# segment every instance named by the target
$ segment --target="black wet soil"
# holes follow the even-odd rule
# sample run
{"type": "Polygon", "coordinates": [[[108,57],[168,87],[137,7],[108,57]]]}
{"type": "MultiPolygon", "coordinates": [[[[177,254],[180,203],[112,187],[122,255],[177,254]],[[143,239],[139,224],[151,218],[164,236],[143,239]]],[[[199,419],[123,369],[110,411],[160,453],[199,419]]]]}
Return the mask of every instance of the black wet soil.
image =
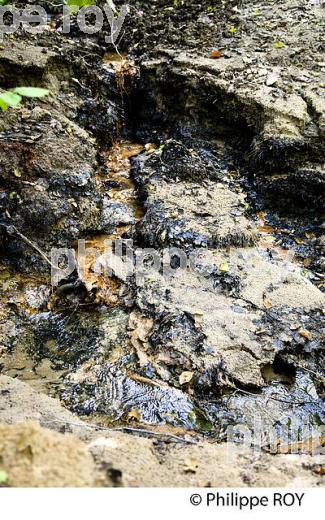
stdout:
{"type": "MultiPolygon", "coordinates": [[[[275,429],[279,438],[284,437],[289,424],[308,425],[307,437],[324,421],[324,307],[321,293],[325,290],[323,181],[297,166],[299,152],[283,178],[276,173],[279,163],[290,153],[290,144],[284,139],[280,155],[267,161],[269,148],[258,163],[257,134],[236,102],[207,85],[203,91],[198,83],[184,85],[177,73],[154,66],[146,68],[128,58],[95,50],[60,40],[56,33],[50,49],[59,54],[44,67],[24,69],[19,62],[12,65],[18,82],[22,69],[29,82],[50,80],[57,95],[52,104],[27,105],[1,122],[1,246],[3,253],[0,274],[2,335],[0,349],[0,372],[30,383],[35,389],[60,399],[66,407],[98,425],[171,427],[224,440],[229,426],[241,423],[254,431],[257,414],[265,429],[275,429]],[[195,268],[178,271],[177,255],[172,256],[173,273],[166,286],[161,269],[139,284],[135,276],[95,274],[92,256],[81,277],[78,267],[51,287],[48,264],[40,250],[49,255],[52,247],[67,247],[75,251],[77,239],[85,239],[87,245],[97,249],[102,262],[105,240],[132,240],[134,248],[181,248],[187,256],[195,255],[195,268]],[[267,274],[270,267],[270,285],[263,281],[267,274]],[[252,265],[245,255],[255,255],[252,265]]],[[[149,56],[153,40],[179,45],[180,27],[207,10],[208,18],[215,14],[214,2],[195,4],[190,12],[168,10],[167,2],[154,2],[165,7],[170,24],[168,32],[162,19],[150,11],[150,19],[138,25],[130,45],[131,29],[127,24],[124,44],[143,60],[149,56]]],[[[1,87],[13,87],[13,79],[4,71],[1,87]]],[[[197,47],[194,27],[188,29],[192,39],[185,47],[197,47]]],[[[310,150],[310,162],[316,161],[316,151],[310,150]]],[[[208,34],[217,32],[207,20],[208,34]]],[[[264,438],[257,441],[266,446],[271,443],[264,438]]],[[[228,22],[236,23],[236,11],[228,22]]],[[[308,147],[301,152],[304,161],[308,147]]]]}

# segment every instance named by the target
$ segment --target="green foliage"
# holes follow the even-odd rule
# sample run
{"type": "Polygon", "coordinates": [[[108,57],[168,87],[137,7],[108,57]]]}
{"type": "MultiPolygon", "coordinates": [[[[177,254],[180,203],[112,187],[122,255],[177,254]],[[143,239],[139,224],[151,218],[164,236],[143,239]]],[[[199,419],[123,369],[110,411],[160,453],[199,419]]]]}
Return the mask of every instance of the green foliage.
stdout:
{"type": "MultiPolygon", "coordinates": [[[[64,3],[69,7],[71,12],[75,15],[79,10],[80,8],[84,7],[88,7],[96,4],[96,0],[64,0],[64,3]]],[[[113,0],[106,0],[107,5],[111,8],[114,13],[118,12],[115,4],[113,0]]]]}
{"type": "Polygon", "coordinates": [[[33,98],[41,98],[47,96],[50,92],[46,89],[35,87],[17,87],[14,89],[14,93],[16,93],[21,96],[33,98]]]}
{"type": "Polygon", "coordinates": [[[6,471],[0,470],[0,485],[6,483],[8,479],[8,475],[7,475],[6,471]]]}
{"type": "Polygon", "coordinates": [[[8,4],[9,2],[9,0],[0,0],[0,6],[4,6],[8,4]]]}
{"type": "Polygon", "coordinates": [[[85,7],[87,7],[95,4],[96,2],[96,0],[65,0],[65,3],[69,6],[76,6],[80,8],[85,7]]]}
{"type": "Polygon", "coordinates": [[[78,12],[80,8],[87,7],[91,6],[96,4],[96,0],[65,0],[66,5],[71,9],[69,10],[73,13],[77,13],[78,12]]]}
{"type": "Polygon", "coordinates": [[[14,107],[20,104],[21,100],[22,100],[21,96],[13,92],[8,91],[0,94],[1,107],[3,111],[7,110],[8,107],[14,107]]]}
{"type": "Polygon", "coordinates": [[[41,98],[47,96],[50,92],[46,89],[34,87],[17,87],[11,91],[0,92],[0,107],[3,112],[7,110],[10,107],[15,107],[19,105],[22,101],[22,97],[37,98],[41,98]]]}

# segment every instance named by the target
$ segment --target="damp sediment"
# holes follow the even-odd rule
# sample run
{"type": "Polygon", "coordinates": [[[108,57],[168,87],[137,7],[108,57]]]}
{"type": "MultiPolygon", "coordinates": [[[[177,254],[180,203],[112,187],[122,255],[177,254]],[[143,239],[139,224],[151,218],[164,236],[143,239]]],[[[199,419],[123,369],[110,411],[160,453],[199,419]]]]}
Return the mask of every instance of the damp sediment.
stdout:
{"type": "MultiPolygon", "coordinates": [[[[142,70],[129,63],[125,57],[106,55],[101,66],[114,80],[115,95],[121,100],[122,122],[117,123],[116,138],[110,147],[93,141],[92,161],[98,160],[91,179],[86,161],[83,170],[73,181],[78,190],[88,189],[83,207],[89,218],[84,227],[71,232],[65,245],[77,249],[77,239],[84,238],[86,246],[97,251],[88,257],[81,278],[78,269],[56,287],[51,287],[47,276],[38,277],[10,268],[10,255],[1,270],[4,333],[0,353],[0,366],[3,374],[26,381],[39,390],[61,399],[66,407],[96,424],[167,428],[184,434],[189,431],[223,440],[228,427],[239,422],[253,429],[257,409],[266,428],[279,424],[278,434],[281,438],[290,416],[300,424],[309,422],[308,438],[324,421],[322,363],[323,359],[324,327],[322,213],[284,216],[287,200],[279,200],[276,208],[270,207],[261,171],[257,178],[250,156],[257,130],[247,127],[252,114],[233,118],[235,101],[208,82],[202,92],[200,78],[183,91],[183,72],[168,69],[168,62],[146,64],[142,70]],[[195,255],[194,268],[173,269],[166,283],[161,269],[147,277],[139,287],[133,277],[126,280],[94,272],[94,260],[100,263],[106,251],[114,252],[114,240],[132,240],[135,247],[153,247],[160,253],[168,247],[182,248],[186,256],[195,255]],[[221,108],[209,106],[211,96],[220,95],[221,108]],[[88,206],[91,189],[96,189],[96,199],[88,206]]],[[[77,130],[67,126],[67,133],[73,136],[77,130]]],[[[64,238],[64,215],[60,232],[64,238]]],[[[46,246],[46,238],[41,235],[40,242],[46,246]]],[[[80,109],[79,122],[84,120],[80,109]]]]}

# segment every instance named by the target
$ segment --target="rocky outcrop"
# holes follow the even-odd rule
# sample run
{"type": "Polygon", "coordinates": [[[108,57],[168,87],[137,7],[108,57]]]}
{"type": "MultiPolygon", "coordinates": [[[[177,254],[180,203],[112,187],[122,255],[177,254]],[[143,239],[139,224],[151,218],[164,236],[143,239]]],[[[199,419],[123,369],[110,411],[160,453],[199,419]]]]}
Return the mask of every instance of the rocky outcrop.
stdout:
{"type": "MultiPolygon", "coordinates": [[[[1,89],[26,84],[48,86],[51,96],[36,102],[29,100],[2,115],[0,123],[0,244],[6,264],[0,267],[0,369],[7,375],[27,381],[30,386],[6,377],[0,379],[0,420],[7,425],[32,420],[57,431],[71,431],[89,444],[77,445],[69,464],[90,469],[76,480],[65,463],[58,475],[64,485],[94,485],[92,454],[104,474],[99,481],[111,485],[319,485],[321,466],[308,456],[283,458],[286,430],[293,424],[288,451],[300,450],[317,437],[325,420],[323,403],[324,321],[323,268],[324,227],[321,210],[324,200],[324,101],[322,44],[315,35],[321,11],[305,1],[269,2],[226,0],[215,8],[207,2],[177,2],[165,9],[164,0],[154,0],[134,9],[134,17],[125,23],[125,39],[137,60],[136,69],[120,56],[103,55],[94,39],[81,40],[75,25],[66,38],[57,30],[33,38],[19,33],[0,52],[1,89]],[[106,238],[132,239],[144,262],[126,277],[123,260],[109,273],[96,274],[93,264],[75,271],[51,291],[46,276],[25,274],[49,268],[42,263],[52,246],[75,248],[75,239],[86,238],[88,246],[97,247],[96,267],[105,267],[114,255],[103,256],[106,238]],[[254,434],[256,418],[275,438],[275,459],[231,443],[211,444],[203,437],[208,434],[216,441],[229,441],[229,427],[240,425],[254,434]],[[306,420],[309,426],[294,444],[293,435],[300,432],[306,420]],[[129,141],[110,147],[117,134],[129,141]],[[82,423],[74,414],[87,415],[91,424],[82,423]],[[224,459],[230,448],[234,458],[232,466],[224,459]],[[70,411],[43,393],[58,397],[70,411]],[[22,407],[21,394],[30,405],[22,407]],[[155,267],[157,256],[164,260],[155,267]]],[[[43,461],[45,449],[66,458],[72,441],[30,425],[2,427],[5,468],[9,485],[25,485],[27,472],[35,472],[35,486],[46,482],[37,476],[43,467],[47,483],[55,484],[56,460],[43,461]],[[24,448],[20,460],[16,459],[18,436],[24,448]]],[[[265,435],[253,441],[253,447],[269,451],[272,443],[265,435]]],[[[61,20],[54,9],[53,16],[57,28],[61,20]]],[[[122,252],[131,247],[124,242],[122,252]]]]}
{"type": "Polygon", "coordinates": [[[95,483],[95,466],[91,456],[86,450],[83,444],[76,438],[65,436],[43,429],[32,423],[22,423],[14,426],[0,425],[0,445],[1,469],[6,477],[4,485],[11,487],[92,487],[95,483]]]}
{"type": "MultiPolygon", "coordinates": [[[[109,66],[104,70],[99,68],[96,85],[89,86],[89,72],[77,59],[73,60],[69,53],[79,54],[80,48],[68,45],[61,54],[54,52],[47,47],[13,41],[0,51],[0,66],[3,87],[8,88],[31,83],[49,88],[51,95],[37,104],[31,100],[15,110],[9,110],[3,114],[0,123],[1,179],[0,206],[1,218],[0,245],[10,254],[25,254],[26,266],[37,268],[40,260],[18,235],[16,231],[35,241],[46,251],[51,247],[69,247],[72,241],[87,232],[98,231],[114,226],[114,220],[107,212],[100,181],[96,176],[102,166],[98,151],[98,142],[111,143],[115,136],[119,118],[116,105],[112,99],[118,96],[116,83],[109,66]],[[91,110],[102,115],[96,117],[96,126],[92,120],[91,110]],[[98,88],[102,90],[102,99],[96,101],[98,88]],[[73,76],[83,77],[83,85],[73,76]],[[106,101],[108,91],[111,99],[106,101]]],[[[100,55],[95,59],[100,62],[100,55]]]]}
{"type": "Polygon", "coordinates": [[[300,455],[278,455],[277,457],[229,442],[221,444],[199,441],[192,437],[184,439],[176,434],[153,432],[153,438],[148,437],[148,430],[139,430],[137,435],[103,429],[99,431],[83,422],[66,410],[56,401],[34,391],[27,384],[2,376],[0,380],[0,458],[0,469],[3,477],[2,486],[19,487],[88,487],[100,486],[151,487],[244,486],[314,487],[321,484],[320,467],[320,456],[300,455]],[[30,404],[28,411],[25,402],[30,404]],[[70,431],[74,434],[61,433],[70,431]]]}

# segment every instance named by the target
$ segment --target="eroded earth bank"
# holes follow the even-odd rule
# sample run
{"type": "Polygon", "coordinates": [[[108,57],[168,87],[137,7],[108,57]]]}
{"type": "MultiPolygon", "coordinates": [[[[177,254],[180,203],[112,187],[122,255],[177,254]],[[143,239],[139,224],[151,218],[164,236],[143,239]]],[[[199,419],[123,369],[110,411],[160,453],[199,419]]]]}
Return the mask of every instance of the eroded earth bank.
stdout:
{"type": "Polygon", "coordinates": [[[105,44],[103,34],[85,38],[73,22],[70,35],[61,34],[62,16],[54,1],[46,7],[51,16],[46,34],[33,35],[21,32],[6,37],[0,47],[0,87],[39,86],[50,89],[48,98],[28,101],[0,115],[0,371],[0,468],[6,486],[321,486],[323,481],[324,418],[325,260],[324,194],[325,190],[324,9],[307,0],[224,2],[171,1],[133,2],[117,50],[105,44]],[[67,266],[66,257],[52,252],[66,248],[77,263],[67,266]],[[82,265],[79,241],[83,239],[88,252],[82,265]]]}

